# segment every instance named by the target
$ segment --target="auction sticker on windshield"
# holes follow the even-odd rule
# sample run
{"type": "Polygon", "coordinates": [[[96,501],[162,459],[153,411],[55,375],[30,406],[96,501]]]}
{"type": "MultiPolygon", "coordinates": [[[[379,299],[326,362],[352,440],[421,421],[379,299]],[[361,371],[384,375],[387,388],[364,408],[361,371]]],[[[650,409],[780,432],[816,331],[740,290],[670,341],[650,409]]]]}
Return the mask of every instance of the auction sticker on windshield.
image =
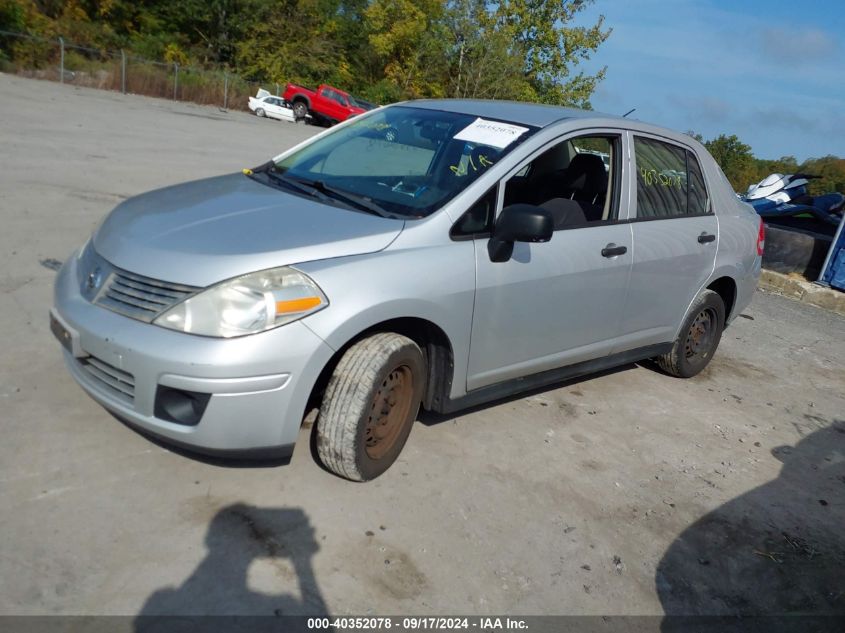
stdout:
{"type": "Polygon", "coordinates": [[[512,143],[528,130],[528,128],[505,123],[478,118],[453,137],[457,140],[462,140],[474,143],[481,144],[503,149],[512,143]]]}

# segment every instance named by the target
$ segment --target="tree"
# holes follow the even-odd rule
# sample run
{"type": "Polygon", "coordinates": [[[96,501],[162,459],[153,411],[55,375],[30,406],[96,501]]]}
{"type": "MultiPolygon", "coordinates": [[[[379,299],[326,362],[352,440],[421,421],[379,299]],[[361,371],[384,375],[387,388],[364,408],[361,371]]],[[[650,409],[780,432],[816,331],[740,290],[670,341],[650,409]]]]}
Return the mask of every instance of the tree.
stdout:
{"type": "Polygon", "coordinates": [[[437,97],[444,96],[442,69],[445,64],[442,17],[444,4],[438,0],[373,0],[364,12],[369,43],[379,63],[383,80],[383,102],[406,98],[437,97]]]}
{"type": "Polygon", "coordinates": [[[498,29],[513,42],[511,52],[522,60],[526,81],[525,100],[590,108],[589,98],[607,71],[604,67],[594,75],[587,75],[582,72],[575,73],[575,68],[580,61],[588,59],[611,34],[611,29],[603,30],[605,16],[600,16],[596,24],[589,27],[571,25],[577,14],[590,4],[593,0],[501,0],[496,6],[494,15],[498,29]]]}
{"type": "MultiPolygon", "coordinates": [[[[509,99],[588,107],[590,95],[604,75],[604,69],[592,75],[579,71],[578,64],[590,56],[610,34],[602,16],[592,25],[576,26],[577,15],[594,0],[321,0],[59,0],[0,0],[0,26],[52,38],[62,35],[68,43],[102,49],[123,49],[142,57],[193,66],[223,66],[251,80],[269,82],[331,83],[383,103],[410,98],[451,96],[456,97],[509,99]]],[[[55,63],[38,46],[13,44],[16,40],[0,38],[0,51],[11,60],[26,60],[27,65],[55,63]]]]}
{"type": "Polygon", "coordinates": [[[603,30],[604,16],[590,27],[572,26],[573,19],[593,0],[503,0],[495,4],[480,0],[451,0],[446,3],[446,26],[450,36],[448,92],[450,96],[502,98],[590,108],[589,98],[605,73],[605,68],[594,75],[574,72],[578,62],[587,59],[610,36],[611,30],[603,30]]]}
{"type": "Polygon", "coordinates": [[[704,144],[726,175],[737,192],[744,193],[750,185],[755,184],[772,174],[787,174],[804,173],[820,177],[810,180],[807,188],[810,195],[819,195],[831,192],[845,193],[845,159],[830,155],[820,158],[810,158],[799,164],[796,157],[789,155],[774,159],[760,159],[753,156],[751,147],[741,142],[737,136],[723,134],[707,142],[702,135],[693,131],[688,131],[687,135],[704,144]]]}
{"type": "Polygon", "coordinates": [[[292,4],[290,0],[273,3],[269,3],[262,0],[181,0],[177,2],[170,2],[166,0],[152,0],[150,9],[160,22],[162,29],[176,35],[199,62],[230,64],[234,62],[239,45],[255,27],[270,19],[274,8],[280,6],[284,8],[292,4]]]}
{"type": "Polygon", "coordinates": [[[722,169],[736,192],[745,192],[749,185],[759,181],[754,179],[756,173],[752,151],[751,147],[741,142],[737,136],[722,134],[713,140],[705,142],[704,145],[722,169]]]}
{"type": "Polygon", "coordinates": [[[337,36],[346,17],[340,10],[342,3],[337,0],[285,0],[274,5],[271,12],[251,28],[246,37],[240,40],[236,47],[235,63],[238,70],[249,78],[255,80],[265,78],[280,84],[289,81],[314,86],[321,83],[329,83],[342,87],[349,87],[353,80],[353,75],[343,42],[337,36]]]}
{"type": "Polygon", "coordinates": [[[450,66],[446,90],[448,96],[459,98],[515,98],[522,92],[525,81],[524,62],[520,57],[510,54],[512,42],[504,32],[497,28],[495,19],[485,0],[454,0],[447,4],[445,22],[450,44],[449,54],[450,66]]]}
{"type": "MultiPolygon", "coordinates": [[[[0,29],[14,33],[27,33],[39,36],[51,36],[52,21],[40,11],[34,0],[0,0],[0,29]]],[[[31,39],[8,36],[0,34],[0,61],[11,59],[27,67],[39,67],[45,64],[50,57],[53,48],[50,44],[31,39]]]]}
{"type": "Polygon", "coordinates": [[[816,180],[811,180],[808,186],[808,191],[812,196],[830,192],[838,192],[845,193],[845,159],[831,155],[820,158],[814,158],[804,161],[796,171],[821,176],[816,180]]]}

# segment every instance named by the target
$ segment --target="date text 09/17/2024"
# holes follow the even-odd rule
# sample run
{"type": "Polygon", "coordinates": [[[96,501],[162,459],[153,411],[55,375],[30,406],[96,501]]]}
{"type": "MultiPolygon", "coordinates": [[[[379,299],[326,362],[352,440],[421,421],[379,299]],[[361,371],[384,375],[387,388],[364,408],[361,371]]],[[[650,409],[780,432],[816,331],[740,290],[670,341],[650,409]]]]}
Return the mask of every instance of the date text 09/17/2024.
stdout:
{"type": "Polygon", "coordinates": [[[504,617],[491,617],[487,616],[470,618],[466,617],[407,617],[395,618],[389,617],[348,617],[326,618],[309,618],[307,624],[308,630],[389,630],[395,628],[399,630],[472,630],[480,632],[502,630],[528,630],[528,625],[524,619],[504,617]]]}

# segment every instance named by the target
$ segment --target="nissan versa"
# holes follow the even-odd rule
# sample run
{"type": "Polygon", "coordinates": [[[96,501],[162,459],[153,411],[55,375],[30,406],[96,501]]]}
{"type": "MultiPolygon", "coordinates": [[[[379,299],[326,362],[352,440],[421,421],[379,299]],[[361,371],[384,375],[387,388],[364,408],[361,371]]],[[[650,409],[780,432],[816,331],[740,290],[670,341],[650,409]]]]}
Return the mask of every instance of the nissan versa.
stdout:
{"type": "Polygon", "coordinates": [[[360,115],[293,148],[255,169],[148,192],[119,204],[58,274],[51,323],[72,376],[93,398],[131,426],[168,442],[201,452],[289,456],[307,408],[318,407],[314,443],[325,467],[350,480],[369,480],[383,473],[399,455],[420,409],[444,413],[620,364],[654,357],[668,375],[691,378],[711,360],[725,325],[750,302],[759,276],[764,235],[761,222],[751,208],[739,201],[711,156],[693,138],[639,122],[557,107],[501,102],[446,100],[403,103],[360,115]]]}

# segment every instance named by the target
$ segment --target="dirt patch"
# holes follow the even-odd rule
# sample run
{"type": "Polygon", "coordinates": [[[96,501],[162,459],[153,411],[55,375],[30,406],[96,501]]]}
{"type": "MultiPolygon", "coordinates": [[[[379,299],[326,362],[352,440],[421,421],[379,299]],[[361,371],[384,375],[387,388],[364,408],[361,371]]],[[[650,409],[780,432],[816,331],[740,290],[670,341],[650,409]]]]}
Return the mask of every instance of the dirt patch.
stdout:
{"type": "Polygon", "coordinates": [[[559,409],[564,416],[569,417],[578,417],[579,414],[578,407],[572,404],[565,401],[563,401],[558,404],[559,409]]]}
{"type": "Polygon", "coordinates": [[[420,595],[428,586],[428,581],[426,577],[417,567],[408,554],[379,538],[374,533],[365,535],[365,546],[354,548],[359,552],[357,565],[372,584],[383,594],[392,599],[405,600],[412,599],[420,595]]]}
{"type": "Polygon", "coordinates": [[[709,366],[699,375],[703,378],[714,380],[726,377],[747,380],[765,380],[774,379],[775,375],[767,370],[751,363],[743,360],[727,357],[723,355],[716,354],[709,366]]]}

